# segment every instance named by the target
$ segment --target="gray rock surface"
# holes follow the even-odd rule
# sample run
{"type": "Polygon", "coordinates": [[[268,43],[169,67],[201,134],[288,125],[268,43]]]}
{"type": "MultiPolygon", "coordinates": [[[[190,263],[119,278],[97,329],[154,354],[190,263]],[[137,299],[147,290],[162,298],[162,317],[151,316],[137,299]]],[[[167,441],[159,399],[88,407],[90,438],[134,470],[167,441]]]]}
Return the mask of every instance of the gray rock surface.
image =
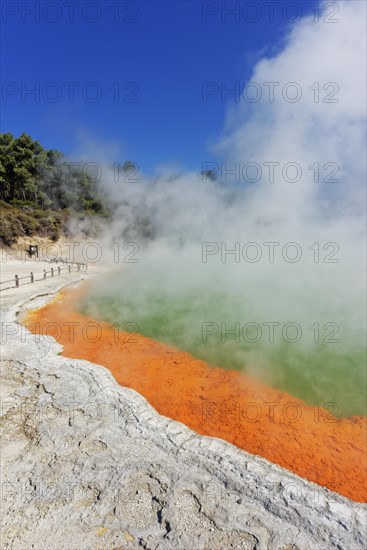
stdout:
{"type": "Polygon", "coordinates": [[[137,392],[119,386],[105,368],[85,361],[69,359],[58,355],[62,348],[52,338],[32,335],[17,323],[16,315],[27,308],[39,306],[49,300],[60,286],[67,284],[72,276],[66,276],[2,293],[1,413],[2,451],[2,508],[1,549],[67,550],[117,550],[138,548],[168,550],[213,550],[232,549],[319,550],[334,549],[357,550],[366,548],[366,506],[353,502],[221,440],[198,435],[180,423],[161,416],[137,392]]]}

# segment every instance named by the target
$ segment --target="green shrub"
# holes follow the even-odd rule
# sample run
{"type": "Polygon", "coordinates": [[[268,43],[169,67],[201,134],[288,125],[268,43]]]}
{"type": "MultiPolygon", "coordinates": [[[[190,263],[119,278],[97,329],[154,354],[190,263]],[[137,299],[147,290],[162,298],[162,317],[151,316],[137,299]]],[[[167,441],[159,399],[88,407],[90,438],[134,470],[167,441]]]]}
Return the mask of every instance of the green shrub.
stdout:
{"type": "Polygon", "coordinates": [[[22,226],[18,219],[11,214],[7,216],[0,215],[0,241],[6,246],[10,246],[16,242],[18,237],[24,234],[22,226]]]}

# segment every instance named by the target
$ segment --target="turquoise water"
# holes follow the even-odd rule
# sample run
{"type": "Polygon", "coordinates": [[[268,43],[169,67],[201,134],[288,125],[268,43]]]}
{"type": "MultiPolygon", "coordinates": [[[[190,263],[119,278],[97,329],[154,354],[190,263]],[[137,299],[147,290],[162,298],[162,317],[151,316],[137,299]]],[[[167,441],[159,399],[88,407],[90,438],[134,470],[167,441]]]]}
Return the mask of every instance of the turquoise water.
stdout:
{"type": "Polygon", "coordinates": [[[303,333],[298,341],[291,342],[299,337],[299,330],[292,325],[283,333],[286,324],[293,321],[292,317],[284,318],[274,329],[274,341],[270,342],[268,325],[264,325],[269,317],[254,316],[252,309],[244,307],[245,298],[235,293],[211,290],[206,287],[179,291],[164,287],[163,283],[140,286],[134,276],[126,273],[121,284],[121,274],[110,284],[104,287],[95,287],[81,305],[82,312],[97,319],[119,324],[119,329],[133,331],[171,345],[188,352],[214,366],[247,372],[264,382],[302,399],[311,405],[318,404],[325,407],[338,416],[366,415],[366,400],[365,396],[366,378],[364,340],[359,332],[354,333],[349,324],[344,322],[345,316],[341,316],[337,323],[324,327],[328,317],[315,324],[314,318],[304,318],[302,322],[297,322],[303,333]]]}

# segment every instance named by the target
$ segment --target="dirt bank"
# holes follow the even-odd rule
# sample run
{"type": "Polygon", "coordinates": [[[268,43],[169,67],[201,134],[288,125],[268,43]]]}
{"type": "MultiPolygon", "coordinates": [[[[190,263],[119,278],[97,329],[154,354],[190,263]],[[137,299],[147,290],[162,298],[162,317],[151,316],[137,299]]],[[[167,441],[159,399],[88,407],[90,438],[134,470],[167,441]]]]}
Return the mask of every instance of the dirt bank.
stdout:
{"type": "Polygon", "coordinates": [[[321,408],[311,407],[290,395],[268,387],[239,372],[212,368],[188,354],[140,335],[121,332],[106,323],[98,323],[74,310],[78,294],[71,290],[62,292],[56,300],[28,317],[26,324],[31,331],[55,337],[64,347],[63,356],[84,359],[106,366],[122,386],[132,388],[142,394],[159,413],[183,423],[200,434],[222,438],[251,453],[257,454],[306,478],[358,502],[366,502],[366,426],[366,418],[354,417],[347,419],[337,419],[321,408]]]}

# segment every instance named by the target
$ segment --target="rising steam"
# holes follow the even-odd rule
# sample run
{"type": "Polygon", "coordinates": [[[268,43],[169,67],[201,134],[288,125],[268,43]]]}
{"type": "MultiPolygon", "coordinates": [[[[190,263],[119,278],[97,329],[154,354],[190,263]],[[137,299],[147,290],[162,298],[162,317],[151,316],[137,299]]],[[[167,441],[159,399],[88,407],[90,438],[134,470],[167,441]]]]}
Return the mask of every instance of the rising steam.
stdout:
{"type": "MultiPolygon", "coordinates": [[[[305,17],[292,28],[282,52],[272,58],[262,59],[254,68],[251,81],[259,84],[264,92],[259,102],[234,102],[229,110],[224,132],[215,147],[218,169],[216,182],[193,173],[173,177],[166,174],[154,179],[139,177],[139,182],[103,180],[104,189],[115,206],[114,220],[106,230],[106,242],[136,242],[139,246],[138,263],[122,262],[122,270],[107,283],[96,283],[84,308],[95,317],[121,323],[136,322],[139,332],[173,344],[218,366],[243,370],[312,403],[334,402],[339,415],[366,414],[363,392],[365,377],[363,357],[365,322],[365,145],[365,2],[341,2],[337,23],[327,24],[305,17]],[[251,162],[263,167],[260,181],[223,181],[222,161],[228,170],[251,162]],[[303,94],[298,102],[286,101],[282,95],[283,84],[296,82],[303,94]],[[298,182],[286,181],[281,170],[288,163],[297,163],[303,170],[298,182]],[[286,340],[281,332],[290,321],[301,326],[301,338],[292,343],[297,331],[291,325],[286,340]],[[330,172],[325,163],[337,165],[336,182],[323,181],[330,172]],[[265,83],[280,83],[274,89],[274,102],[270,102],[265,83]],[[279,163],[272,183],[265,163],[279,163]],[[256,324],[262,328],[261,338],[256,341],[256,324]],[[271,343],[269,323],[274,323],[274,337],[271,343]],[[315,163],[319,163],[319,182],[315,176],[315,163]],[[271,262],[271,245],[263,243],[275,243],[271,262]],[[225,329],[235,331],[232,335],[223,333],[225,329]],[[291,241],[297,245],[283,249],[291,241]],[[299,261],[291,261],[300,252],[299,261]],[[324,102],[324,98],[338,101],[324,102]],[[235,254],[224,254],[233,249],[235,254]]],[[[127,257],[127,251],[120,256],[120,262],[127,257]]]]}

